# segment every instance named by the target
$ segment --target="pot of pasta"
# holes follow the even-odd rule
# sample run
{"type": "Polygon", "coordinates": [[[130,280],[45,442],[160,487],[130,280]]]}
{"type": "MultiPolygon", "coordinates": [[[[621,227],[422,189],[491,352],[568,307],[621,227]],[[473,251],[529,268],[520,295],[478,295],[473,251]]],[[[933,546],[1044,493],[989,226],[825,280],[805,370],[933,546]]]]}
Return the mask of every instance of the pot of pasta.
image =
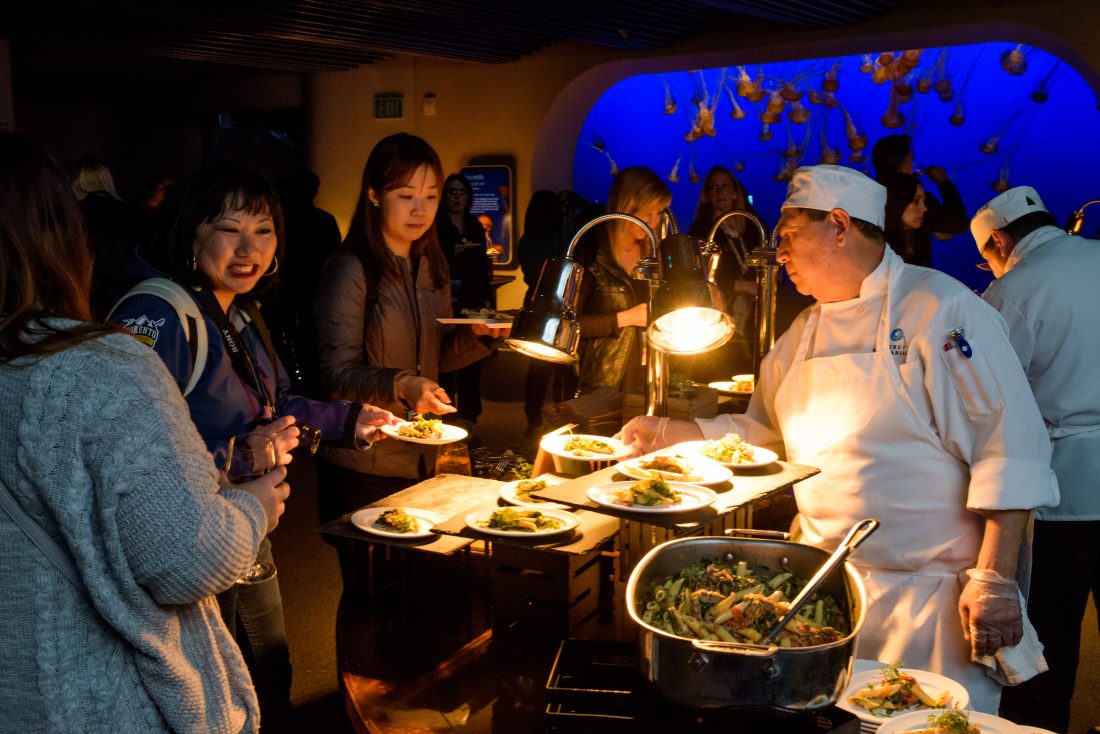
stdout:
{"type": "Polygon", "coordinates": [[[639,627],[641,668],[644,677],[664,696],[681,705],[702,708],[769,706],[808,711],[828,706],[840,698],[850,679],[854,645],[867,608],[866,590],[855,568],[846,562],[841,572],[830,574],[770,642],[767,635],[790,610],[790,604],[830,556],[819,548],[778,540],[738,537],[699,537],[673,540],[653,548],[636,566],[627,583],[626,598],[629,615],[639,627]]]}

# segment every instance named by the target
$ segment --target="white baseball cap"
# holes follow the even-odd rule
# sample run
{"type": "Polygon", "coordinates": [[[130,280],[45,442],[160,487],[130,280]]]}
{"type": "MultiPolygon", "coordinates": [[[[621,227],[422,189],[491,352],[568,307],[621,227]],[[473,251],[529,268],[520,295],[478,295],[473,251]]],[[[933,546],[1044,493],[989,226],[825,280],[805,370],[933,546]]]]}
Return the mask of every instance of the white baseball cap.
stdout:
{"type": "Polygon", "coordinates": [[[970,228],[980,253],[994,231],[1001,229],[1012,222],[1027,214],[1048,211],[1035,189],[1029,186],[1018,186],[1001,193],[979,209],[971,221],[970,228]]]}
{"type": "Polygon", "coordinates": [[[832,165],[819,165],[798,168],[788,186],[786,198],[781,208],[804,208],[825,211],[841,208],[853,218],[862,220],[882,228],[884,224],[884,213],[887,195],[885,187],[863,174],[851,168],[832,165]]]}

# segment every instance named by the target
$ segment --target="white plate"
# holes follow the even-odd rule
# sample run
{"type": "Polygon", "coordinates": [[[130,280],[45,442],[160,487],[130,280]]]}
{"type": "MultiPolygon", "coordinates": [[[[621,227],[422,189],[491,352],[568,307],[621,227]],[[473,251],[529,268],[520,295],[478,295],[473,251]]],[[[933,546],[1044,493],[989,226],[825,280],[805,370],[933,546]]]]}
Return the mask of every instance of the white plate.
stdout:
{"type": "Polygon", "coordinates": [[[441,424],[440,429],[443,435],[441,438],[431,439],[426,439],[400,435],[397,430],[405,423],[399,423],[395,425],[385,425],[380,428],[384,434],[397,440],[426,445],[442,445],[459,441],[465,439],[468,435],[467,431],[459,427],[447,424],[441,424]]]}
{"type": "MultiPolygon", "coordinates": [[[[915,669],[901,668],[900,672],[912,675],[929,696],[936,697],[946,690],[950,694],[946,706],[965,709],[969,703],[969,694],[961,684],[949,678],[932,672],[915,669]]],[[[854,673],[848,687],[836,705],[841,708],[855,714],[863,722],[878,724],[900,718],[903,714],[896,714],[892,716],[877,716],[862,708],[851,703],[848,699],[860,690],[881,681],[881,666],[871,670],[854,673]]],[[[920,709],[908,713],[918,713],[927,712],[932,709],[920,709]]]]}
{"type": "Polygon", "coordinates": [[[712,485],[732,480],[732,472],[727,468],[716,462],[701,455],[671,450],[663,450],[621,462],[614,467],[620,472],[635,479],[642,479],[653,478],[640,468],[641,463],[648,461],[659,455],[675,456],[682,459],[691,466],[692,472],[690,476],[681,478],[669,477],[662,477],[667,481],[703,485],[712,485]]]}
{"type": "Polygon", "coordinates": [[[368,507],[357,511],[350,518],[351,522],[358,528],[368,533],[392,538],[409,539],[422,538],[431,536],[430,528],[444,521],[444,517],[432,511],[414,508],[401,508],[409,515],[417,519],[418,528],[416,532],[402,533],[394,530],[376,526],[375,522],[380,515],[386,511],[399,508],[391,507],[368,507]]]}
{"type": "MultiPolygon", "coordinates": [[[[553,502],[538,500],[522,500],[517,497],[515,491],[519,483],[527,480],[515,480],[505,483],[500,489],[500,496],[506,502],[512,505],[542,510],[549,509],[556,509],[569,510],[568,506],[553,502]]],[[[551,474],[545,474],[535,479],[545,481],[547,487],[563,483],[566,480],[551,474]]]]}
{"type": "Polygon", "coordinates": [[[450,325],[472,325],[477,324],[484,325],[492,329],[499,329],[510,328],[514,322],[495,319],[481,318],[438,318],[437,322],[441,324],[450,325]]]}
{"type": "Polygon", "coordinates": [[[632,452],[632,448],[613,438],[586,434],[571,434],[567,433],[547,436],[542,439],[540,443],[541,448],[551,454],[559,457],[584,461],[616,461],[627,458],[632,452]],[[599,454],[579,455],[568,452],[564,448],[567,441],[573,438],[586,438],[604,442],[615,451],[611,454],[599,454]]]}
{"type": "Polygon", "coordinates": [[[579,517],[567,511],[539,507],[538,509],[543,515],[560,520],[563,524],[559,529],[532,532],[516,530],[506,530],[484,527],[478,523],[487,522],[493,510],[485,510],[471,513],[464,518],[467,527],[486,534],[498,536],[518,538],[531,538],[557,535],[571,531],[579,524],[579,517]]]}
{"type": "Polygon", "coordinates": [[[588,498],[599,505],[613,509],[652,513],[674,513],[694,510],[708,506],[718,498],[714,491],[697,485],[675,482],[668,482],[670,486],[681,492],[681,502],[673,504],[650,506],[634,504],[627,505],[615,500],[614,496],[617,489],[628,487],[638,483],[630,480],[630,482],[616,482],[589,488],[586,493],[588,498]]]}
{"type": "MultiPolygon", "coordinates": [[[[928,716],[937,713],[941,713],[943,709],[908,712],[886,721],[877,730],[878,734],[898,734],[915,729],[926,728],[928,724],[928,716]]],[[[980,724],[982,734],[1022,734],[1026,729],[999,717],[977,712],[968,712],[970,724],[980,724]]]]}
{"type": "Polygon", "coordinates": [[[746,469],[766,466],[778,460],[778,455],[773,451],[760,447],[750,445],[754,451],[757,461],[749,463],[731,463],[719,461],[706,456],[702,452],[707,441],[692,441],[677,444],[670,448],[679,451],[697,454],[703,458],[730,469],[746,469]]]}
{"type": "Polygon", "coordinates": [[[737,395],[752,395],[754,390],[736,390],[736,382],[732,381],[717,381],[715,382],[708,383],[708,386],[724,394],[737,395]]]}

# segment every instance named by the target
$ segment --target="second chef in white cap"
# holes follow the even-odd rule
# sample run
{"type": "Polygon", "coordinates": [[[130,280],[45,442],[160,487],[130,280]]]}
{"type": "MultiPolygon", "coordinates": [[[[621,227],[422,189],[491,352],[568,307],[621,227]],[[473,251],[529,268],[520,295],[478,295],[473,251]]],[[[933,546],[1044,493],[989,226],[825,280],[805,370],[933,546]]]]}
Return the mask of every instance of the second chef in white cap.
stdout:
{"type": "Polygon", "coordinates": [[[873,516],[883,524],[855,553],[853,561],[866,575],[870,607],[857,643],[857,656],[939,672],[961,682],[969,691],[973,709],[996,714],[1001,687],[970,659],[1019,642],[1023,628],[1016,581],[1017,565],[1031,508],[1058,503],[1057,483],[1050,469],[1050,443],[1027,381],[1009,343],[1001,317],[958,281],[934,270],[908,265],[884,243],[882,231],[886,193],[884,187],[852,169],[825,165],[798,169],[791,181],[776,230],[780,236],[777,257],[800,292],[818,300],[801,314],[765,358],[747,413],[688,422],[649,417],[635,418],[623,428],[623,438],[641,452],[684,440],[713,439],[734,431],[751,443],[783,450],[788,461],[819,467],[821,474],[794,485],[801,542],[833,550],[856,521],[873,516]]]}

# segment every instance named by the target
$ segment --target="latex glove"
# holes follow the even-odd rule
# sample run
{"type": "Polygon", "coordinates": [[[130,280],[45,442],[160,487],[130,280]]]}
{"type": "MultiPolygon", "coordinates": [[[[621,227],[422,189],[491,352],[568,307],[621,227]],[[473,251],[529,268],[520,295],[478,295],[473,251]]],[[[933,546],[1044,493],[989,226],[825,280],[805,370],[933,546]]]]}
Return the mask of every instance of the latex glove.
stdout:
{"type": "Polygon", "coordinates": [[[397,393],[416,413],[441,415],[454,412],[458,410],[451,405],[451,400],[442,387],[427,378],[413,375],[407,375],[398,379],[397,384],[397,393]]]}
{"type": "Polygon", "coordinates": [[[387,425],[393,425],[399,422],[398,418],[389,411],[367,404],[363,404],[362,409],[357,418],[355,429],[355,437],[357,445],[360,441],[364,444],[363,448],[367,448],[375,441],[385,438],[385,434],[380,431],[381,427],[387,425]]]}
{"type": "Polygon", "coordinates": [[[959,599],[959,610],[965,638],[970,641],[974,652],[977,656],[994,655],[1000,648],[1017,644],[1023,637],[1023,620],[1019,597],[1019,588],[1016,580],[1006,579],[991,569],[967,569],[970,579],[964,587],[959,599]]]}
{"type": "Polygon", "coordinates": [[[639,456],[669,445],[686,441],[700,440],[704,438],[701,429],[693,422],[648,416],[637,416],[629,421],[623,428],[619,435],[622,441],[632,448],[632,456],[639,456]]]}

